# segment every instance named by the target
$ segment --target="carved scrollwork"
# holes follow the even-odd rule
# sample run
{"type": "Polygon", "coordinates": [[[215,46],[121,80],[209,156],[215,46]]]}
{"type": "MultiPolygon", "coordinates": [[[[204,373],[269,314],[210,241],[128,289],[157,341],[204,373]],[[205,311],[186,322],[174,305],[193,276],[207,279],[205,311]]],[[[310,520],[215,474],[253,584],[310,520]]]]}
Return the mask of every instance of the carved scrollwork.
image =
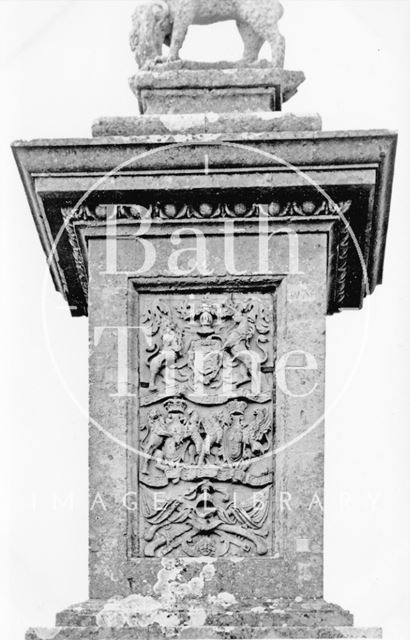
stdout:
{"type": "Polygon", "coordinates": [[[64,208],[61,210],[65,228],[72,251],[80,284],[86,298],[88,297],[88,274],[76,232],[73,225],[74,217],[73,219],[74,214],[72,209],[68,208],[64,208]]]}
{"type": "Polygon", "coordinates": [[[344,225],[341,225],[340,230],[340,237],[337,272],[337,281],[336,294],[335,298],[337,307],[340,308],[344,301],[345,297],[347,280],[348,266],[348,259],[350,244],[350,235],[348,227],[344,225]]]}
{"type": "Polygon", "coordinates": [[[209,555],[217,557],[228,555],[244,555],[248,554],[263,555],[268,552],[267,539],[269,535],[268,517],[270,510],[270,488],[266,489],[258,495],[257,499],[244,500],[241,505],[224,489],[216,486],[207,479],[184,491],[184,495],[168,498],[159,510],[155,508],[153,498],[146,489],[142,493],[144,524],[143,538],[145,556],[165,556],[171,554],[177,550],[188,556],[200,556],[209,555]]]}
{"type": "Polygon", "coordinates": [[[140,220],[153,216],[153,206],[146,207],[138,204],[132,205],[107,205],[99,204],[94,207],[86,206],[81,206],[72,210],[72,220],[95,221],[126,220],[140,220]]]}

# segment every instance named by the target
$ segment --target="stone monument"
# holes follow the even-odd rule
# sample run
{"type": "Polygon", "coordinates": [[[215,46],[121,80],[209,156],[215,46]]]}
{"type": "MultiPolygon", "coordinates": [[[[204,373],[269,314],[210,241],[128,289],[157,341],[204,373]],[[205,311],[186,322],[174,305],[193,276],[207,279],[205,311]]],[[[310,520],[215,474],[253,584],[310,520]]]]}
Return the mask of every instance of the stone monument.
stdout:
{"type": "Polygon", "coordinates": [[[55,285],[65,298],[73,316],[88,315],[90,328],[89,535],[89,600],[58,613],[55,629],[30,629],[26,640],[125,640],[171,638],[308,638],[381,637],[379,629],[356,629],[351,613],[323,599],[323,540],[325,337],[327,315],[360,306],[381,282],[397,136],[387,131],[322,131],[320,116],[283,113],[282,108],[304,79],[303,72],[284,70],[284,40],[277,28],[282,6],[274,0],[142,0],[133,17],[131,43],[140,69],[129,83],[138,100],[140,115],[127,118],[101,118],[93,125],[93,138],[15,142],[13,149],[55,285]],[[189,25],[235,18],[246,49],[241,62],[216,64],[182,61],[177,58],[189,25]],[[264,40],[271,44],[272,61],[257,61],[264,40]],[[163,44],[170,45],[169,59],[162,58],[163,44]]]}

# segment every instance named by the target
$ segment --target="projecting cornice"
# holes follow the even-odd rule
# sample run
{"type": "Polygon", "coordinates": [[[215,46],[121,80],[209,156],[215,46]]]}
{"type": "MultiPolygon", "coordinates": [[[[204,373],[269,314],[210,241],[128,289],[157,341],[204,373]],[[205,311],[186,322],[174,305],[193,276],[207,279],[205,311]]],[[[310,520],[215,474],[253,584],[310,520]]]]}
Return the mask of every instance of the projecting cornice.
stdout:
{"type": "Polygon", "coordinates": [[[114,206],[123,229],[128,225],[137,225],[141,215],[152,215],[152,225],[220,224],[224,219],[246,220],[249,225],[256,224],[261,217],[269,218],[270,224],[288,222],[306,230],[320,221],[331,221],[334,226],[329,247],[329,314],[346,307],[359,308],[366,293],[366,284],[353,236],[357,239],[366,267],[370,293],[382,280],[383,267],[397,136],[389,131],[344,131],[340,132],[301,132],[252,134],[125,137],[15,142],[12,146],[56,288],[64,295],[74,316],[87,314],[87,247],[81,240],[85,228],[105,230],[107,216],[114,206]],[[343,215],[348,220],[352,234],[344,226],[343,215]]]}

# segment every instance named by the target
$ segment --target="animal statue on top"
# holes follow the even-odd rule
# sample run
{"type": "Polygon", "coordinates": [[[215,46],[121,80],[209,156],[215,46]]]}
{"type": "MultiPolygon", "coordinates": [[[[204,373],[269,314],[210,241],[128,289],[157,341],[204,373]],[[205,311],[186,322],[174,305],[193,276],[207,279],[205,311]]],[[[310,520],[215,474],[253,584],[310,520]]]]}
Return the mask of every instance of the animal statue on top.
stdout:
{"type": "Polygon", "coordinates": [[[285,41],[278,28],[278,23],[283,14],[283,8],[278,0],[139,0],[133,16],[133,27],[130,36],[130,44],[140,69],[147,69],[160,62],[171,62],[179,59],[179,54],[187,34],[189,26],[193,24],[209,24],[229,20],[235,20],[244,44],[244,51],[242,61],[244,65],[257,61],[260,50],[265,42],[269,42],[272,53],[272,67],[284,69],[285,41]],[[170,47],[168,58],[162,58],[162,48],[164,44],[170,47]]]}

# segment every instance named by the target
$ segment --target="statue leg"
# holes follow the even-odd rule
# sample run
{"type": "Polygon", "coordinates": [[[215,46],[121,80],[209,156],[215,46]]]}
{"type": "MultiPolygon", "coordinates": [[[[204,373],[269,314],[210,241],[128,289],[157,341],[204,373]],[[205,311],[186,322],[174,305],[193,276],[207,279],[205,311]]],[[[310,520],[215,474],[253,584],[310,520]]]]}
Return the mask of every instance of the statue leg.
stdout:
{"type": "Polygon", "coordinates": [[[283,8],[279,2],[272,2],[272,0],[259,0],[257,8],[252,0],[245,1],[241,7],[241,19],[249,24],[254,31],[265,41],[269,42],[272,52],[272,66],[283,69],[285,56],[285,40],[278,28],[278,23],[283,14],[283,8]]]}
{"type": "Polygon", "coordinates": [[[161,352],[159,355],[153,358],[150,364],[150,374],[149,389],[153,391],[156,390],[156,379],[158,375],[164,361],[164,357],[161,352]]]}
{"type": "Polygon", "coordinates": [[[179,59],[179,54],[185,40],[189,27],[194,21],[197,10],[197,6],[198,0],[180,0],[175,13],[173,27],[169,56],[169,61],[174,61],[179,59]]]}
{"type": "Polygon", "coordinates": [[[261,48],[264,43],[264,39],[256,33],[256,32],[248,23],[237,20],[237,27],[243,41],[244,45],[244,51],[242,59],[242,62],[247,63],[255,62],[258,58],[259,54],[261,48]]]}
{"type": "Polygon", "coordinates": [[[153,446],[149,444],[145,453],[147,457],[143,456],[143,461],[141,467],[141,471],[144,475],[148,473],[148,467],[152,453],[155,448],[151,451],[152,447],[153,446]]]}
{"type": "Polygon", "coordinates": [[[146,458],[144,455],[143,463],[141,467],[142,474],[147,474],[150,461],[155,459],[156,461],[158,458],[163,459],[163,453],[159,449],[163,441],[162,437],[156,435],[152,435],[150,440],[147,445],[145,453],[146,453],[146,458]],[[153,458],[155,453],[157,453],[157,458],[153,458]]]}
{"type": "Polygon", "coordinates": [[[198,465],[200,462],[204,445],[202,437],[197,433],[198,434],[193,434],[192,438],[195,446],[195,451],[198,457],[198,465]]]}
{"type": "Polygon", "coordinates": [[[204,464],[206,455],[209,455],[210,451],[211,444],[210,443],[210,438],[208,434],[203,441],[202,439],[202,442],[201,451],[198,462],[198,466],[202,466],[204,464]]]}
{"type": "MultiPolygon", "coordinates": [[[[169,32],[165,33],[164,36],[164,41],[163,43],[166,47],[170,48],[171,47],[172,35],[172,26],[171,24],[169,32]]],[[[161,54],[156,57],[154,62],[156,64],[160,63],[164,63],[168,61],[169,57],[168,55],[163,55],[162,51],[162,47],[161,50],[161,54]]]]}
{"type": "Polygon", "coordinates": [[[276,34],[271,34],[269,41],[272,51],[272,67],[283,69],[284,67],[285,55],[285,51],[286,45],[284,36],[277,30],[276,34]]]}

